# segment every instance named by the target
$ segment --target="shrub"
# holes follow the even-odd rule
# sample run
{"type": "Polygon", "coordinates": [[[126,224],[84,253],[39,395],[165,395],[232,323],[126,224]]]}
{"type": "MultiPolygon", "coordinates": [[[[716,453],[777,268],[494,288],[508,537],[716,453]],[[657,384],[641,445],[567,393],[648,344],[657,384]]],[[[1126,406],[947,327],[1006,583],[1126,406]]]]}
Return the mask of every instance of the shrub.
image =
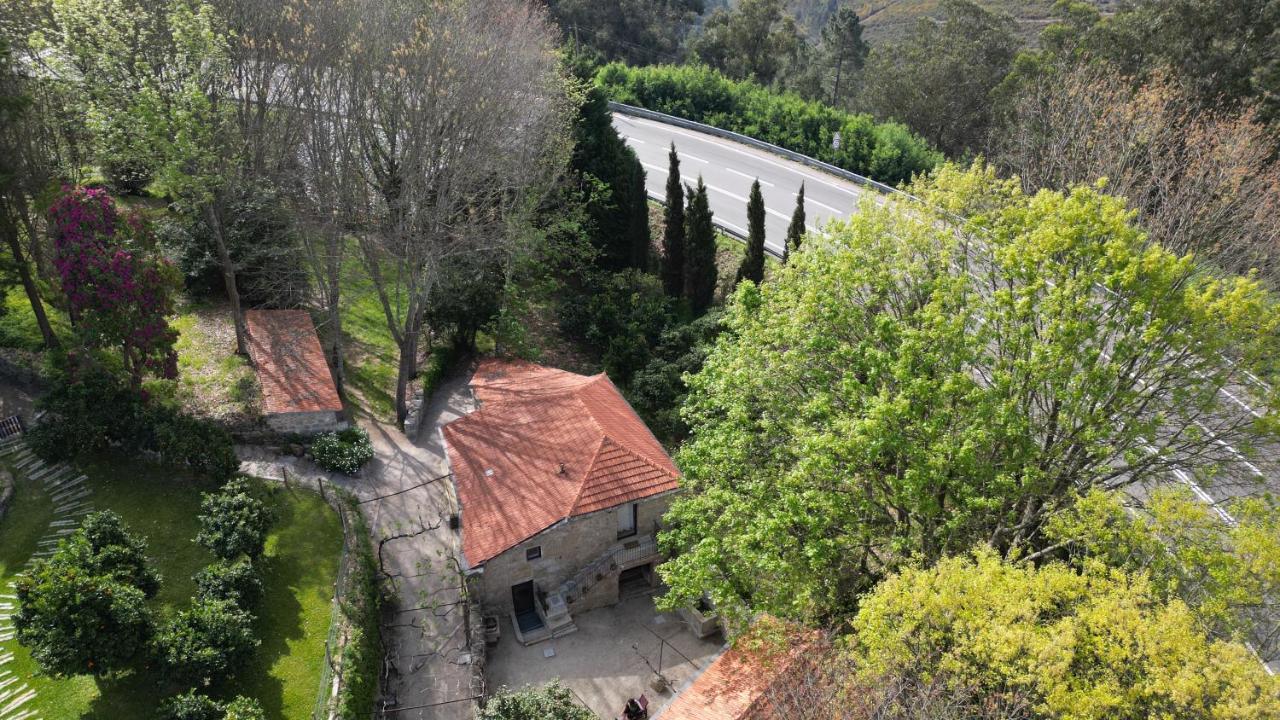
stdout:
{"type": "Polygon", "coordinates": [[[223,720],[265,720],[266,716],[260,704],[254,699],[238,696],[227,704],[223,720]]]}
{"type": "Polygon", "coordinates": [[[157,637],[157,654],[167,676],[174,681],[207,686],[229,676],[232,671],[247,661],[260,642],[254,635],[252,628],[253,616],[231,601],[203,599],[195,601],[190,609],[178,613],[157,637]]]}
{"type": "Polygon", "coordinates": [[[511,691],[505,688],[498,691],[486,704],[479,716],[480,720],[593,720],[596,716],[590,711],[575,703],[571,692],[556,681],[542,688],[527,687],[517,691],[511,691]]]}
{"type": "Polygon", "coordinates": [[[269,531],[275,519],[272,510],[261,500],[253,494],[249,481],[243,478],[228,481],[218,493],[203,493],[200,518],[201,529],[195,541],[208,548],[217,556],[228,562],[243,555],[254,559],[261,555],[269,531]]]}
{"type": "Polygon", "coordinates": [[[778,93],[750,81],[734,81],[706,66],[661,66],[631,67],[615,62],[600,68],[594,80],[614,100],[733,131],[815,158],[894,186],[935,167],[944,157],[924,140],[897,123],[877,124],[867,115],[850,113],[787,93],[778,93]],[[840,148],[833,148],[833,134],[841,132],[840,148]]]}
{"type": "Polygon", "coordinates": [[[224,716],[224,709],[221,704],[206,695],[198,693],[193,690],[169,699],[163,703],[158,714],[158,720],[222,720],[224,716]]]}
{"type": "Polygon", "coordinates": [[[367,432],[358,427],[353,427],[334,433],[327,433],[317,438],[310,447],[310,452],[316,463],[326,470],[341,472],[348,475],[353,475],[373,457],[373,450],[367,432]]]}
{"type": "Polygon", "coordinates": [[[613,381],[621,385],[627,385],[634,373],[647,365],[651,358],[651,348],[656,346],[673,318],[671,304],[658,277],[636,270],[626,271],[600,276],[585,289],[590,298],[562,303],[560,310],[560,325],[567,334],[580,339],[600,352],[605,369],[613,381]]]}
{"type": "Polygon", "coordinates": [[[202,569],[193,577],[197,587],[196,598],[200,600],[229,600],[246,609],[251,609],[262,598],[262,582],[254,564],[247,558],[242,558],[234,562],[220,560],[202,569]]]}
{"type": "Polygon", "coordinates": [[[65,373],[39,404],[50,416],[27,435],[33,451],[47,461],[65,460],[84,453],[97,452],[113,448],[130,453],[146,450],[157,452],[165,463],[186,467],[219,481],[230,477],[240,468],[231,436],[225,429],[211,422],[186,415],[179,410],[150,401],[146,395],[127,386],[105,371],[89,370],[81,372],[65,373]]]}

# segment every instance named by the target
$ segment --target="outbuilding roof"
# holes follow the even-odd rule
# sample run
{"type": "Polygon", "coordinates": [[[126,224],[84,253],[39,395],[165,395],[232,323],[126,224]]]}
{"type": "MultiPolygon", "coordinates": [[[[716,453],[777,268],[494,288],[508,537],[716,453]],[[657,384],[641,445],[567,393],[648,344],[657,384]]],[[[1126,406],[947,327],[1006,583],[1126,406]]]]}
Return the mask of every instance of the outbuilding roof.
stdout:
{"type": "Polygon", "coordinates": [[[341,411],[343,407],[310,316],[304,310],[246,310],[245,317],[248,334],[248,351],[256,368],[263,400],[263,410],[268,415],[306,412],[341,411]]]}
{"type": "Polygon", "coordinates": [[[462,509],[463,553],[469,566],[475,567],[566,518],[587,514],[676,489],[679,473],[668,454],[605,374],[585,376],[521,361],[486,359],[480,363],[470,383],[480,409],[445,426],[443,431],[462,509]]]}

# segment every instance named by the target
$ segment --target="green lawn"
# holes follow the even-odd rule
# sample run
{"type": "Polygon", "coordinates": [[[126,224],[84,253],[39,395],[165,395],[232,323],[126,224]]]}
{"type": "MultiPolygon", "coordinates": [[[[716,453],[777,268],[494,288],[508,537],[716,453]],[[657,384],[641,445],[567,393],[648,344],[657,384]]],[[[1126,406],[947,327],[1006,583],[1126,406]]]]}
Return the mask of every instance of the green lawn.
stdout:
{"type": "MultiPolygon", "coordinates": [[[[262,703],[270,719],[283,720],[309,718],[316,700],[330,618],[330,602],[342,540],[339,519],[320,497],[305,491],[290,491],[263,483],[262,492],[276,507],[280,516],[260,563],[266,595],[257,610],[256,628],[262,643],[252,662],[214,695],[251,695],[262,703]]],[[[191,576],[212,559],[208,552],[193,542],[201,492],[213,488],[207,483],[158,466],[112,459],[84,463],[83,470],[90,478],[94,508],[117,511],[134,531],[148,538],[150,555],[162,574],[162,587],[152,606],[161,618],[186,607],[194,588],[191,576]]],[[[45,718],[111,720],[151,718],[163,692],[153,672],[145,671],[119,680],[98,682],[86,676],[63,680],[37,676],[30,658],[14,641],[0,644],[0,650],[16,650],[16,661],[7,667],[20,677],[29,677],[39,696],[31,705],[45,718]]],[[[43,534],[53,508],[36,484],[19,479],[14,505],[0,524],[0,584],[7,584],[43,534]]]]}
{"type": "Polygon", "coordinates": [[[358,248],[353,241],[347,251],[344,264],[341,308],[344,337],[344,370],[349,399],[367,413],[379,419],[388,420],[394,419],[394,397],[397,375],[398,349],[387,325],[386,317],[376,291],[365,267],[358,248]]]}

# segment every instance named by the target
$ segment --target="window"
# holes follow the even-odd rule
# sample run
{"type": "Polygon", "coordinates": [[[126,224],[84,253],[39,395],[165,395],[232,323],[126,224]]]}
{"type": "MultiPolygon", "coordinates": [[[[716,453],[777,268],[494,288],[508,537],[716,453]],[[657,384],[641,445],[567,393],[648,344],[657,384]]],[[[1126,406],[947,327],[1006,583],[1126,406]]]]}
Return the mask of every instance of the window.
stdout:
{"type": "Polygon", "coordinates": [[[541,546],[534,546],[526,550],[526,561],[532,561],[540,558],[542,554],[541,550],[541,546]]]}
{"type": "Polygon", "coordinates": [[[617,509],[618,519],[618,528],[617,537],[619,539],[631,536],[637,534],[637,524],[638,504],[633,503],[617,509]]]}

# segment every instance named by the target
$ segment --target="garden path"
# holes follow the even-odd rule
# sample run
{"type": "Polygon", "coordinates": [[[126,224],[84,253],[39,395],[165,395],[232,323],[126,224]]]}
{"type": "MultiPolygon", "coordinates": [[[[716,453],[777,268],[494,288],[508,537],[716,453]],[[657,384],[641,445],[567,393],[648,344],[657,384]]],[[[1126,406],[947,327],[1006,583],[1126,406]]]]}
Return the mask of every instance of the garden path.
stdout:
{"type": "Polygon", "coordinates": [[[467,385],[467,372],[443,382],[424,410],[418,437],[409,439],[393,425],[362,417],[358,422],[369,434],[376,454],[356,479],[323,472],[307,461],[264,454],[259,448],[239,447],[243,471],[261,477],[311,483],[320,477],[355,494],[370,528],[390,598],[383,617],[383,637],[386,659],[378,717],[390,720],[473,720],[472,701],[480,690],[473,687],[467,639],[467,615],[458,567],[460,532],[448,528],[448,517],[458,508],[438,427],[469,412],[473,404],[467,385]]]}

